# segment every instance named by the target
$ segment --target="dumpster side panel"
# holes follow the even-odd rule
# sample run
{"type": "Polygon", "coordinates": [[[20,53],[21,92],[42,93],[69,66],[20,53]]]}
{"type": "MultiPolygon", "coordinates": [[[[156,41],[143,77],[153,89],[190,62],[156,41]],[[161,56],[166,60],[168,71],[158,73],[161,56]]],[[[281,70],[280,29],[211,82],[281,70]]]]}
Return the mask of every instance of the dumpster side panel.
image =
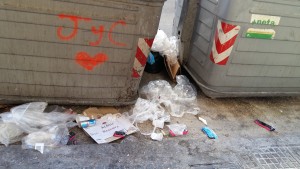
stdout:
{"type": "Polygon", "coordinates": [[[300,1],[278,0],[274,1],[268,0],[246,0],[242,2],[238,0],[225,0],[219,1],[203,0],[198,2],[200,2],[198,18],[196,22],[192,41],[191,52],[187,60],[186,68],[198,83],[201,88],[205,90],[206,94],[212,97],[245,96],[299,95],[300,73],[300,17],[299,13],[300,5],[300,1]],[[228,56],[228,61],[224,62],[216,63],[212,59],[213,47],[217,45],[217,60],[224,55],[228,56]],[[239,28],[237,36],[233,38],[232,31],[234,27],[239,28]],[[229,53],[229,47],[232,47],[229,53]]]}
{"type": "MultiPolygon", "coordinates": [[[[0,95],[2,102],[20,102],[42,100],[52,103],[63,103],[109,105],[129,104],[134,102],[137,96],[137,88],[141,78],[133,78],[132,73],[139,39],[150,40],[154,38],[158,27],[163,1],[144,2],[140,1],[98,1],[88,0],[83,2],[78,0],[60,0],[56,1],[48,0],[43,1],[37,0],[2,0],[0,4],[0,69],[1,73],[0,82],[0,95]]],[[[150,42],[147,47],[151,47],[150,42]]]]}

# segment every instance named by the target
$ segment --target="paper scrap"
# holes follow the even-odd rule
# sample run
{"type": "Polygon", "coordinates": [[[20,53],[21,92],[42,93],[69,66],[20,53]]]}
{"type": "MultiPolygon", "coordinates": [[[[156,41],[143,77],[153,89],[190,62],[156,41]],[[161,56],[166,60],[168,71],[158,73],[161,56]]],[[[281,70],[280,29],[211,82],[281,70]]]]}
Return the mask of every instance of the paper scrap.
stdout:
{"type": "Polygon", "coordinates": [[[119,139],[119,137],[115,137],[113,136],[116,131],[123,131],[128,135],[133,133],[137,131],[138,130],[135,126],[131,124],[129,120],[119,113],[115,114],[108,114],[99,119],[96,120],[96,124],[97,125],[82,129],[89,135],[99,144],[107,143],[119,139]]]}

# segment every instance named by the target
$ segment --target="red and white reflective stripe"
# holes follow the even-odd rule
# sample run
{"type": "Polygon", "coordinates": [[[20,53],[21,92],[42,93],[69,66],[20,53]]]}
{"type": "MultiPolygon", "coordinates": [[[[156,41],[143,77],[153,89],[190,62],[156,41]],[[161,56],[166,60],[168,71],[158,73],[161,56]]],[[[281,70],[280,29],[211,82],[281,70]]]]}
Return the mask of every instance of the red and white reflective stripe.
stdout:
{"type": "Polygon", "coordinates": [[[219,20],[218,23],[216,32],[215,37],[212,48],[212,51],[210,55],[210,59],[215,63],[219,65],[226,65],[233,48],[233,46],[240,30],[240,26],[228,24],[219,20]]]}
{"type": "Polygon", "coordinates": [[[154,39],[147,39],[139,38],[138,45],[135,58],[134,65],[132,71],[132,77],[136,78],[140,78],[142,76],[144,69],[145,66],[147,61],[148,56],[150,52],[151,47],[153,43],[154,39]]]}

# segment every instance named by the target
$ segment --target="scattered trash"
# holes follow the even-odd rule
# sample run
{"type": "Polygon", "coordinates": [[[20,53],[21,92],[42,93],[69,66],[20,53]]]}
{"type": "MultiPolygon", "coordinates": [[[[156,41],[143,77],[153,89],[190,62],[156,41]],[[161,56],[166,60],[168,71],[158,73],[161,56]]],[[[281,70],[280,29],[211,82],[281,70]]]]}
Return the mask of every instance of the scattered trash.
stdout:
{"type": "Polygon", "coordinates": [[[22,140],[22,148],[27,149],[36,149],[42,153],[47,152],[54,148],[58,147],[62,145],[66,145],[69,139],[68,133],[68,127],[72,127],[78,125],[72,121],[77,117],[71,109],[66,109],[60,106],[48,106],[48,104],[44,102],[33,102],[14,107],[8,112],[0,114],[1,119],[0,126],[0,142],[7,146],[12,143],[22,140]],[[26,137],[25,134],[29,134],[26,137]]]}
{"type": "MultiPolygon", "coordinates": [[[[176,77],[178,83],[173,89],[167,81],[162,80],[152,81],[148,83],[149,84],[145,86],[140,90],[141,96],[147,97],[149,103],[145,103],[146,106],[150,104],[152,105],[149,107],[157,107],[162,108],[171,115],[175,117],[182,117],[186,113],[190,113],[196,115],[201,111],[197,105],[197,101],[196,97],[197,93],[195,88],[184,75],[180,75],[176,77]]],[[[142,112],[144,107],[143,105],[139,112],[142,112]]]]}
{"type": "Polygon", "coordinates": [[[151,137],[152,140],[161,141],[163,140],[163,134],[161,133],[155,133],[153,132],[150,137],[151,137]]]}
{"type": "Polygon", "coordinates": [[[18,126],[14,123],[9,122],[5,123],[4,122],[0,122],[0,143],[4,144],[5,146],[9,146],[8,145],[16,142],[21,141],[23,133],[24,133],[23,130],[21,130],[19,126],[18,126]]]}
{"type": "Polygon", "coordinates": [[[96,125],[82,129],[89,135],[99,144],[106,143],[114,141],[118,139],[120,139],[120,137],[113,137],[117,130],[118,131],[124,131],[126,135],[132,134],[133,133],[137,131],[137,128],[131,124],[129,120],[119,113],[115,114],[108,114],[96,120],[96,125]]]}
{"type": "Polygon", "coordinates": [[[80,114],[76,116],[76,122],[80,127],[80,122],[89,120],[92,119],[88,117],[80,114]]]}
{"type": "Polygon", "coordinates": [[[47,127],[39,131],[31,133],[22,139],[22,148],[25,149],[34,149],[40,151],[41,153],[48,152],[54,148],[65,145],[68,143],[69,137],[69,133],[68,128],[64,125],[58,125],[51,127],[47,127]]]}
{"type": "Polygon", "coordinates": [[[203,127],[202,130],[210,139],[217,139],[218,138],[214,131],[208,127],[203,127]]]}
{"type": "Polygon", "coordinates": [[[269,131],[275,131],[275,128],[257,119],[257,120],[254,121],[255,123],[261,127],[262,127],[269,131]]]}
{"type": "Polygon", "coordinates": [[[67,145],[77,145],[76,134],[75,133],[71,131],[70,133],[69,131],[69,139],[67,145]]]}
{"type": "Polygon", "coordinates": [[[206,120],[200,117],[197,118],[206,125],[208,125],[206,120]]]}
{"type": "Polygon", "coordinates": [[[95,126],[96,124],[96,120],[95,119],[92,119],[88,120],[79,122],[79,127],[83,128],[92,127],[90,126],[95,126]]]}
{"type": "Polygon", "coordinates": [[[68,121],[73,121],[76,117],[76,115],[62,112],[55,112],[55,111],[44,113],[44,111],[47,105],[47,103],[43,102],[31,102],[33,103],[22,104],[24,105],[17,106],[11,109],[10,113],[4,115],[4,117],[1,115],[4,122],[12,122],[19,126],[24,132],[29,133],[35,132],[46,126],[53,125],[51,126],[60,124],[65,123],[68,121]]]}
{"type": "Polygon", "coordinates": [[[188,133],[188,132],[187,128],[185,124],[170,124],[172,125],[167,125],[168,129],[169,127],[169,132],[170,136],[174,137],[183,135],[187,135],[188,133]]]}
{"type": "Polygon", "coordinates": [[[115,137],[120,138],[124,138],[126,136],[126,132],[122,131],[117,131],[112,135],[115,137]]]}

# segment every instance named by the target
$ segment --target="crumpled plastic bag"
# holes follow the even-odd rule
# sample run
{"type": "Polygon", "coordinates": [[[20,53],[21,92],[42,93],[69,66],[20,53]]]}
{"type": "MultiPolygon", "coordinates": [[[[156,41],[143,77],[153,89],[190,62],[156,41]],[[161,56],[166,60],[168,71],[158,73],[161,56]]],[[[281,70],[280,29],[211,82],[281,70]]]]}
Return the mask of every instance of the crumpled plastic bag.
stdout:
{"type": "Polygon", "coordinates": [[[40,151],[41,153],[48,152],[53,149],[67,144],[69,139],[69,133],[68,128],[64,125],[56,125],[51,127],[49,126],[44,128],[39,131],[33,132],[28,135],[22,139],[22,148],[25,149],[34,149],[40,151]]]}
{"type": "Polygon", "coordinates": [[[4,144],[5,146],[9,146],[8,145],[16,142],[21,141],[23,133],[24,133],[15,123],[7,122],[0,122],[0,143],[4,144]]]}
{"type": "Polygon", "coordinates": [[[169,48],[162,53],[167,57],[168,64],[173,65],[177,63],[178,62],[179,48],[179,39],[178,41],[177,37],[173,36],[169,38],[169,48]]]}
{"type": "Polygon", "coordinates": [[[169,46],[170,48],[170,43],[168,37],[165,33],[164,31],[160,30],[158,30],[152,45],[151,50],[155,52],[160,52],[160,53],[164,51],[168,50],[169,46]]]}
{"type": "Polygon", "coordinates": [[[132,115],[126,117],[134,124],[141,123],[142,123],[148,120],[152,121],[154,128],[152,133],[141,133],[144,135],[150,135],[154,132],[156,128],[163,128],[165,122],[169,122],[170,120],[170,115],[166,113],[164,109],[158,104],[145,99],[139,98],[136,103],[133,109],[132,115]]]}
{"type": "Polygon", "coordinates": [[[141,95],[143,95],[149,100],[168,100],[168,99],[173,97],[174,95],[174,93],[171,85],[167,81],[163,80],[157,80],[155,81],[151,81],[146,85],[142,87],[141,92],[140,90],[141,95]]]}
{"type": "Polygon", "coordinates": [[[44,113],[45,108],[47,107],[47,103],[43,102],[31,102],[33,103],[29,103],[14,107],[11,110],[11,116],[7,114],[4,121],[14,122],[16,124],[25,132],[28,133],[36,132],[46,126],[60,124],[75,120],[76,116],[77,115],[59,112],[54,112],[44,113]]]}
{"type": "Polygon", "coordinates": [[[176,137],[175,136],[187,135],[188,133],[188,132],[187,128],[185,124],[170,124],[172,125],[167,125],[167,126],[169,129],[170,136],[176,137]]]}
{"type": "Polygon", "coordinates": [[[170,116],[167,114],[166,114],[164,110],[160,105],[145,99],[139,98],[136,103],[131,116],[129,117],[132,123],[142,123],[148,120],[153,121],[160,120],[164,121],[168,121],[170,120],[170,116]]]}
{"type": "Polygon", "coordinates": [[[151,50],[157,52],[159,52],[162,56],[166,56],[169,64],[170,63],[172,65],[176,64],[178,62],[179,48],[179,41],[177,37],[173,36],[169,38],[168,37],[165,33],[164,31],[160,30],[159,29],[155,37],[151,50]]]}
{"type": "Polygon", "coordinates": [[[182,75],[176,76],[177,84],[173,89],[168,82],[164,80],[160,80],[152,81],[142,88],[140,92],[142,96],[144,96],[154,104],[152,107],[158,105],[164,108],[164,110],[174,117],[182,117],[185,113],[189,113],[195,115],[196,115],[201,111],[197,105],[197,97],[196,99],[197,93],[196,88],[191,84],[186,76],[182,75]]]}

